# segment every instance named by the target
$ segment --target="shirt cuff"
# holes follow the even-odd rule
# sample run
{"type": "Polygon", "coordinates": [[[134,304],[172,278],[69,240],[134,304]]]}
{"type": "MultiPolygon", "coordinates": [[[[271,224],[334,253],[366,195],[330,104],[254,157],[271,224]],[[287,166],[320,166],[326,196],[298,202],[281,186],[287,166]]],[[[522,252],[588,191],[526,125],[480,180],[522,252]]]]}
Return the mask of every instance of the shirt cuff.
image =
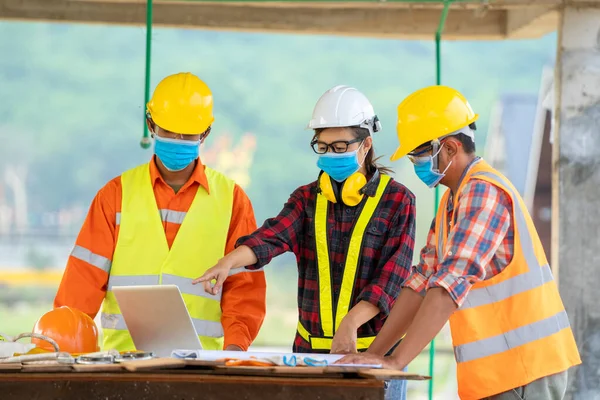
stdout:
{"type": "Polygon", "coordinates": [[[255,238],[251,236],[247,236],[239,238],[235,245],[235,249],[243,245],[249,247],[254,253],[257,258],[257,263],[252,265],[245,266],[245,269],[252,270],[257,270],[263,268],[268,262],[268,261],[260,258],[260,252],[256,250],[258,249],[264,244],[260,240],[255,238]]]}
{"type": "Polygon", "coordinates": [[[457,276],[447,272],[449,271],[440,270],[435,274],[431,276],[427,285],[427,290],[433,288],[437,287],[445,289],[449,294],[459,308],[463,304],[472,285],[464,276],[457,276]]]}
{"type": "Polygon", "coordinates": [[[428,278],[419,272],[418,272],[417,268],[413,266],[411,270],[411,274],[409,276],[404,282],[402,286],[409,288],[416,292],[422,296],[425,296],[428,278]]]}
{"type": "Polygon", "coordinates": [[[247,351],[251,343],[251,341],[245,328],[239,327],[231,329],[225,333],[224,344],[224,349],[229,345],[235,345],[241,348],[243,351],[247,351]]]}
{"type": "Polygon", "coordinates": [[[357,303],[361,301],[365,301],[378,307],[382,315],[385,316],[389,315],[390,310],[393,305],[394,299],[386,293],[381,287],[377,285],[372,284],[368,285],[362,290],[357,299],[357,303]]]}

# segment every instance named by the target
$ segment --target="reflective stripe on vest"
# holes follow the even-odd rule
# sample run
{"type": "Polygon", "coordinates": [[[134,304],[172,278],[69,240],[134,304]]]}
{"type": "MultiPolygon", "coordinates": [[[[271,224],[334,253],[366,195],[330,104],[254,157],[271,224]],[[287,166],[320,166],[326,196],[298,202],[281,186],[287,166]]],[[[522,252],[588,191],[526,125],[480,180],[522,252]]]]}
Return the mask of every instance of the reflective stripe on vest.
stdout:
{"type": "MultiPolygon", "coordinates": [[[[221,323],[221,294],[213,296],[204,291],[202,285],[192,285],[191,281],[216,263],[224,254],[232,211],[234,182],[209,168],[205,169],[210,190],[210,194],[200,186],[188,212],[179,212],[157,208],[149,172],[149,165],[145,164],[124,173],[121,178],[122,186],[122,209],[117,218],[120,228],[109,277],[108,288],[102,311],[101,319],[104,332],[104,349],[133,350],[134,346],[111,288],[116,286],[170,284],[178,285],[204,349],[221,350],[223,345],[223,329],[221,323]],[[170,250],[166,239],[163,225],[165,221],[181,225],[170,250]]],[[[153,317],[150,309],[148,317],[153,317]]]]}
{"type": "Polygon", "coordinates": [[[99,255],[91,252],[91,251],[81,246],[75,245],[70,255],[73,257],[83,261],[100,269],[105,272],[109,273],[112,265],[111,261],[105,257],[99,255]]]}
{"type": "MultiPolygon", "coordinates": [[[[319,337],[312,336],[304,327],[299,321],[298,323],[297,330],[300,336],[306,341],[310,344],[311,349],[316,350],[331,350],[333,338],[319,337]]],[[[365,337],[357,337],[357,349],[368,349],[374,340],[376,336],[369,336],[365,337]]]]}
{"type": "MultiPolygon", "coordinates": [[[[346,257],[340,292],[335,312],[333,307],[331,273],[327,234],[327,216],[329,203],[323,195],[317,195],[314,223],[318,270],[319,290],[320,323],[323,335],[312,335],[299,322],[298,332],[311,346],[315,350],[330,350],[332,341],[335,331],[350,309],[355,280],[361,253],[363,239],[365,231],[376,209],[391,178],[382,174],[374,197],[368,197],[353,229],[346,257]]],[[[357,342],[357,349],[367,349],[375,337],[360,338],[357,342]]]]}
{"type": "MultiPolygon", "coordinates": [[[[457,369],[459,392],[461,399],[477,399],[484,398],[525,385],[539,378],[563,371],[580,362],[579,357],[567,316],[538,236],[523,201],[512,185],[500,174],[482,160],[468,172],[456,194],[456,198],[470,178],[485,180],[493,184],[509,196],[513,205],[514,251],[513,258],[501,273],[487,280],[475,283],[461,306],[450,319],[457,369]],[[505,364],[512,365],[507,370],[505,364]]],[[[444,195],[436,221],[436,233],[438,261],[442,262],[447,251],[454,251],[446,248],[447,234],[447,207],[450,194],[449,189],[444,195]]],[[[454,201],[454,220],[458,201],[454,201]]]]}

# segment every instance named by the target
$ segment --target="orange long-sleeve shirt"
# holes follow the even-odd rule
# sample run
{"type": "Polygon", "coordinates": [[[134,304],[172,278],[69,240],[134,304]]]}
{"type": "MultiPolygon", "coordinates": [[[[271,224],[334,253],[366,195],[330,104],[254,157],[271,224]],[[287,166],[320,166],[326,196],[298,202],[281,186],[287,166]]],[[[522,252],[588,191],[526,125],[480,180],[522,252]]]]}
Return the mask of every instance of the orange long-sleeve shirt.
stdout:
{"type": "MultiPolygon", "coordinates": [[[[121,178],[117,177],[106,184],[97,194],[92,203],[76,242],[76,247],[82,248],[96,256],[94,264],[103,263],[102,268],[77,258],[77,251],[70,256],[54,302],[55,307],[66,305],[79,309],[94,318],[99,311],[106,293],[109,275],[105,270],[112,260],[116,245],[119,231],[116,214],[121,212],[122,191],[121,178]]],[[[224,329],[224,346],[236,345],[246,350],[256,337],[263,322],[266,311],[266,284],[264,272],[244,272],[230,276],[224,284],[221,301],[222,315],[221,321],[224,329]]],[[[187,212],[200,186],[210,193],[204,166],[199,160],[190,178],[177,193],[163,180],[153,159],[150,163],[150,171],[155,197],[159,209],[180,212],[187,212]]],[[[232,214],[226,245],[226,253],[232,251],[238,238],[249,234],[256,230],[256,221],[251,203],[245,192],[235,184],[232,214]]],[[[171,247],[180,227],[179,223],[162,221],[169,247],[171,247]]]]}

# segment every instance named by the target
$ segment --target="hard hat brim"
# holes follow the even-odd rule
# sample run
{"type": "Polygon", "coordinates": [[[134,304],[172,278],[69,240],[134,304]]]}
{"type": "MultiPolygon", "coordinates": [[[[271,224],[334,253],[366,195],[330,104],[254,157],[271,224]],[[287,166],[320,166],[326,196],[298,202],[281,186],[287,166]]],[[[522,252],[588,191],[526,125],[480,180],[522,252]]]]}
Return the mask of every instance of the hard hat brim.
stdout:
{"type": "Polygon", "coordinates": [[[401,146],[397,148],[397,149],[394,153],[390,158],[390,161],[396,161],[408,154],[408,152],[401,146]]]}

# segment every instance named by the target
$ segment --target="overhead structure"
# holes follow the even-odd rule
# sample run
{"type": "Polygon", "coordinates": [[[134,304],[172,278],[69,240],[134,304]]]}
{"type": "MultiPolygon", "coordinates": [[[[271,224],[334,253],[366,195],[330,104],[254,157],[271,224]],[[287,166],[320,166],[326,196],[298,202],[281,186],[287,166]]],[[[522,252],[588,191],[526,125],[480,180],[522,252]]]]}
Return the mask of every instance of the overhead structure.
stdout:
{"type": "MultiPolygon", "coordinates": [[[[249,32],[318,34],[400,39],[431,39],[432,33],[436,31],[444,5],[440,0],[339,1],[299,0],[271,1],[181,1],[155,0],[153,4],[154,10],[153,23],[155,27],[172,27],[249,32]]],[[[452,2],[445,25],[444,40],[491,40],[511,38],[535,38],[556,30],[558,26],[558,11],[563,3],[561,0],[457,0],[452,2]]],[[[0,0],[0,19],[16,20],[91,23],[126,25],[146,25],[146,0],[0,0]]],[[[598,4],[599,0],[577,1],[578,6],[590,3],[598,4]]]]}

